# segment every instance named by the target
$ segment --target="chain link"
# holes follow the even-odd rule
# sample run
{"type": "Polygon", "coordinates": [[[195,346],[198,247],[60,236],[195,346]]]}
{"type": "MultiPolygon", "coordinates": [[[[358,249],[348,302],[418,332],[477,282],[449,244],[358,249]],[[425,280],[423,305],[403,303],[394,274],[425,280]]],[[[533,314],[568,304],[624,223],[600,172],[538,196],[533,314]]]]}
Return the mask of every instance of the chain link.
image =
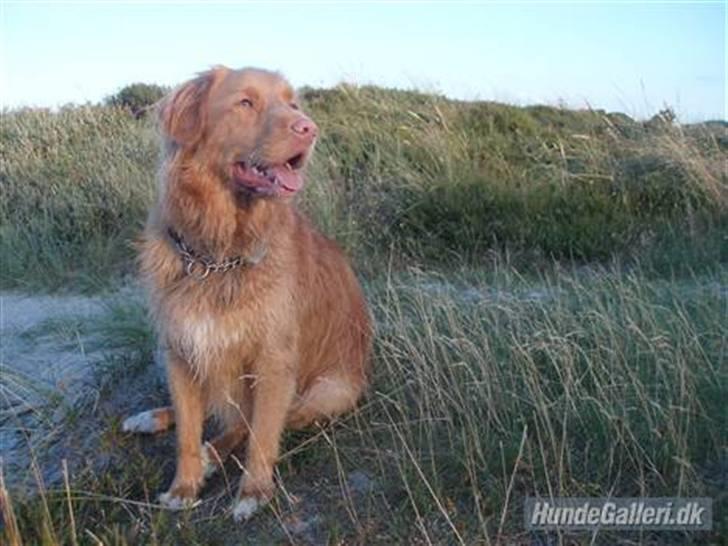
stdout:
{"type": "Polygon", "coordinates": [[[242,256],[238,256],[226,258],[220,262],[215,262],[211,257],[199,255],[189,247],[176,232],[169,230],[169,234],[173,241],[185,265],[185,272],[198,280],[203,280],[208,277],[210,273],[223,273],[247,263],[242,256]]]}

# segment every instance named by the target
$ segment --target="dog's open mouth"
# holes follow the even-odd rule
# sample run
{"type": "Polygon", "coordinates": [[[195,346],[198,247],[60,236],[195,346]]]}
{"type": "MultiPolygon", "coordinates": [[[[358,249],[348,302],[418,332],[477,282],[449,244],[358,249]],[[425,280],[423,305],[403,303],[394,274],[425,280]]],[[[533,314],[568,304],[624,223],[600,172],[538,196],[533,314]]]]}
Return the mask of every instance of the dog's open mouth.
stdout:
{"type": "Polygon", "coordinates": [[[282,195],[290,195],[299,191],[303,185],[303,167],[305,163],[305,153],[301,152],[291,157],[281,164],[267,165],[263,163],[246,161],[239,161],[233,164],[233,177],[236,183],[255,193],[269,195],[273,194],[282,195]]]}

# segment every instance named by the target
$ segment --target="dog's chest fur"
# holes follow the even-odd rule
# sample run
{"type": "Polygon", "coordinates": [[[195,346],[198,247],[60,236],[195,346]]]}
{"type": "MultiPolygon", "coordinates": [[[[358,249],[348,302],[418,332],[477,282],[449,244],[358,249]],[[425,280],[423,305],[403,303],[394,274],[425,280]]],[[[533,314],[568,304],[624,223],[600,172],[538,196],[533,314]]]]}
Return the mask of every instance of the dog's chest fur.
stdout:
{"type": "Polygon", "coordinates": [[[227,314],[222,315],[207,311],[184,314],[172,314],[166,328],[165,336],[170,346],[182,356],[203,375],[209,367],[221,359],[226,351],[232,347],[241,345],[245,341],[247,325],[241,320],[235,320],[227,314]]]}
{"type": "MultiPolygon", "coordinates": [[[[155,314],[165,343],[193,367],[197,375],[204,377],[212,370],[232,360],[239,365],[252,356],[255,349],[263,341],[264,333],[271,330],[274,323],[281,329],[285,326],[274,309],[282,309],[279,290],[272,290],[268,283],[255,282],[255,276],[248,272],[241,275],[233,290],[226,289],[221,285],[214,287],[211,283],[223,281],[216,278],[199,281],[206,284],[196,285],[197,281],[190,279],[186,289],[164,294],[157,302],[155,314]]],[[[233,275],[230,271],[219,275],[233,275]]]]}

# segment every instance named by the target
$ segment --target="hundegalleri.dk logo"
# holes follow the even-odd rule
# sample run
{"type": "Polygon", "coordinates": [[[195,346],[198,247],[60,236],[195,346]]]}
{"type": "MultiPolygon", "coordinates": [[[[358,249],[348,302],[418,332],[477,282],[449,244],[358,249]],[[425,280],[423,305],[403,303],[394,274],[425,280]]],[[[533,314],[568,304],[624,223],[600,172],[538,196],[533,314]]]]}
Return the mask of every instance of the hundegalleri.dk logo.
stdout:
{"type": "Polygon", "coordinates": [[[710,530],[712,526],[712,498],[580,498],[574,497],[542,498],[526,497],[524,515],[526,528],[532,530],[592,530],[596,529],[627,530],[710,530]]]}

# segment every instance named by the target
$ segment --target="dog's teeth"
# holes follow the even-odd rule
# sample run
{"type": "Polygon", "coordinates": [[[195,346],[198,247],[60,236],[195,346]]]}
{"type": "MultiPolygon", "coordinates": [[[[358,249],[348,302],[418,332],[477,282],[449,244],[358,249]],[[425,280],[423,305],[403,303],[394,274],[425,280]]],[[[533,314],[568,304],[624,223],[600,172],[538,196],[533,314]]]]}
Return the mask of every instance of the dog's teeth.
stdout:
{"type": "Polygon", "coordinates": [[[290,163],[286,163],[285,165],[288,171],[292,171],[293,170],[291,165],[290,163]]]}

